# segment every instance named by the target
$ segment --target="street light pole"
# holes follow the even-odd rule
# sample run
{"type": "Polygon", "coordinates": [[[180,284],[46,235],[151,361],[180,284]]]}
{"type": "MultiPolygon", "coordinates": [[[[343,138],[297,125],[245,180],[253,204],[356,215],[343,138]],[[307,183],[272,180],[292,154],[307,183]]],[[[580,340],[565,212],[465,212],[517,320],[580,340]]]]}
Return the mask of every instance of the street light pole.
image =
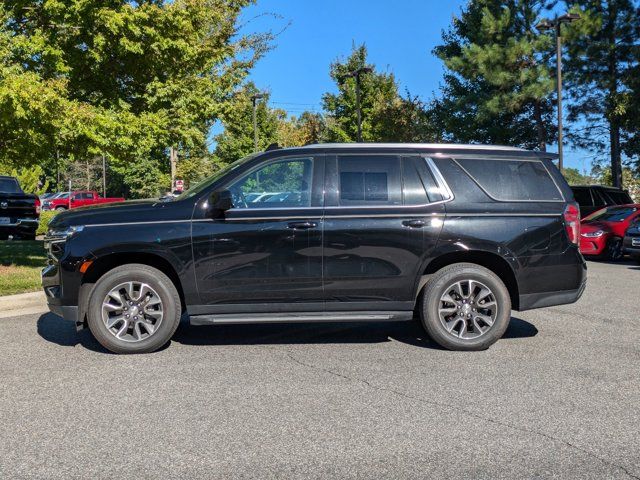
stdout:
{"type": "Polygon", "coordinates": [[[356,103],[357,125],[357,141],[362,143],[362,116],[360,102],[361,104],[360,81],[360,75],[364,73],[369,73],[373,71],[370,67],[362,67],[349,73],[344,77],[349,78],[355,78],[356,86],[356,103]]]}
{"type": "Polygon", "coordinates": [[[552,20],[544,19],[537,26],[538,30],[542,31],[555,30],[556,46],[557,70],[556,74],[557,80],[557,112],[558,134],[558,166],[560,171],[563,171],[564,158],[563,151],[563,133],[562,80],[562,42],[561,27],[563,23],[570,23],[581,18],[578,14],[565,14],[552,20]]]}
{"type": "Polygon", "coordinates": [[[258,136],[257,119],[257,100],[264,98],[266,96],[262,93],[258,93],[251,96],[252,104],[252,117],[253,121],[254,141],[254,152],[258,152],[258,146],[259,140],[258,136]]]}

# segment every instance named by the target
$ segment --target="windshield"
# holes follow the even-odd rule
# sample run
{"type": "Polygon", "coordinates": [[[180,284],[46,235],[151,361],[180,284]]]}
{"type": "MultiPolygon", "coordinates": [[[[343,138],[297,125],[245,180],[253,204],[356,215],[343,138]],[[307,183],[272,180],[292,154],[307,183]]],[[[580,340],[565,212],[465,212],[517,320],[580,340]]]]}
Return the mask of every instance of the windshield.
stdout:
{"type": "Polygon", "coordinates": [[[22,193],[18,183],[15,179],[11,178],[0,178],[0,192],[7,193],[22,193]]]}
{"type": "Polygon", "coordinates": [[[614,207],[600,210],[585,218],[584,221],[605,221],[616,222],[623,221],[638,210],[634,207],[614,207]]]}
{"type": "Polygon", "coordinates": [[[176,198],[176,200],[181,200],[191,198],[197,195],[207,188],[216,181],[231,171],[237,168],[248,161],[256,157],[258,154],[256,153],[241,159],[233,163],[228,165],[198,184],[190,188],[186,191],[176,198]]]}
{"type": "Polygon", "coordinates": [[[69,192],[64,192],[56,194],[53,198],[60,199],[68,198],[69,194],[69,192]]]}

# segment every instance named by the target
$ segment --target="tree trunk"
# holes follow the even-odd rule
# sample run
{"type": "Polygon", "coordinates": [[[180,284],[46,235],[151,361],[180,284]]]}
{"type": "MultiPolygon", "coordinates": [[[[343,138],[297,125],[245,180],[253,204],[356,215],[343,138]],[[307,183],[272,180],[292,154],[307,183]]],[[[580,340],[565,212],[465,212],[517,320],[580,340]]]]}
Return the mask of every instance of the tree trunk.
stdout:
{"type": "Polygon", "coordinates": [[[534,102],[534,117],[536,125],[537,132],[537,136],[538,144],[540,151],[546,152],[546,133],[545,128],[542,117],[542,110],[539,99],[534,102]]]}
{"type": "Polygon", "coordinates": [[[613,187],[622,188],[621,150],[620,152],[620,120],[616,108],[616,104],[618,96],[618,83],[619,79],[617,51],[616,18],[618,13],[615,2],[610,2],[608,6],[608,26],[609,42],[608,65],[609,81],[608,104],[608,118],[610,134],[610,150],[611,172],[613,187]]]}
{"type": "Polygon", "coordinates": [[[612,182],[614,187],[622,188],[622,175],[621,162],[620,139],[620,128],[617,117],[613,117],[610,121],[610,136],[611,158],[611,172],[612,182]]]}

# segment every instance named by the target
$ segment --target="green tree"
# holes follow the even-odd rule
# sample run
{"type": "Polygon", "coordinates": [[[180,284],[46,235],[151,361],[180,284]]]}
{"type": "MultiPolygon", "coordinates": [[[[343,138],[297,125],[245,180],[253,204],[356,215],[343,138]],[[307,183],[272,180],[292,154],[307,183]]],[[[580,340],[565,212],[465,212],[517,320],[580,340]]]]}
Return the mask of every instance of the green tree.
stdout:
{"type": "Polygon", "coordinates": [[[552,41],[548,36],[540,35],[535,26],[549,2],[533,0],[471,0],[443,36],[443,44],[435,48],[434,52],[444,63],[446,68],[441,98],[435,101],[431,109],[432,115],[443,138],[451,141],[505,144],[545,150],[554,137],[553,106],[551,100],[554,84],[548,58],[552,50],[552,41]]]}
{"type": "Polygon", "coordinates": [[[8,170],[6,168],[0,168],[0,175],[7,175],[17,178],[22,190],[26,193],[41,195],[47,192],[49,184],[45,177],[44,170],[38,165],[28,168],[14,169],[8,170]]]}
{"type": "Polygon", "coordinates": [[[576,145],[609,157],[609,163],[613,173],[613,185],[620,185],[622,180],[622,153],[627,150],[631,153],[638,141],[636,133],[639,101],[632,102],[633,86],[638,96],[638,86],[637,82],[640,41],[640,2],[632,0],[571,0],[565,4],[581,15],[580,21],[567,28],[567,57],[565,63],[566,79],[571,101],[569,108],[569,120],[576,124],[569,137],[576,145]],[[632,129],[625,132],[625,125],[632,129]],[[632,144],[624,145],[625,140],[632,144]]]}
{"type": "Polygon", "coordinates": [[[592,178],[590,176],[584,175],[576,168],[564,168],[562,173],[565,178],[570,185],[588,185],[594,183],[592,178]]]}
{"type": "Polygon", "coordinates": [[[367,50],[365,44],[353,48],[350,56],[344,61],[335,61],[330,68],[330,76],[336,82],[338,93],[325,93],[322,99],[324,109],[327,113],[327,125],[325,140],[335,142],[351,142],[357,140],[357,119],[355,78],[347,76],[349,73],[363,67],[370,67],[373,72],[361,74],[361,87],[362,137],[364,142],[394,142],[429,141],[433,139],[433,131],[423,104],[416,98],[408,94],[403,98],[399,93],[398,85],[393,74],[377,72],[374,65],[367,62],[367,50]]]}
{"type": "Polygon", "coordinates": [[[238,17],[251,0],[150,0],[134,2],[126,0],[5,0],[0,6],[0,140],[0,163],[25,166],[40,163],[52,174],[57,167],[62,171],[75,162],[83,162],[103,153],[108,156],[111,168],[128,193],[134,196],[155,195],[164,184],[169,187],[167,148],[172,145],[189,158],[206,149],[207,134],[221,113],[219,108],[242,81],[256,61],[267,50],[272,37],[269,33],[238,35],[238,17]]]}
{"type": "MultiPolygon", "coordinates": [[[[221,107],[220,119],[224,130],[215,137],[216,145],[214,156],[223,164],[231,163],[255,151],[253,125],[253,109],[252,96],[261,92],[251,81],[245,85],[232,96],[221,107]]],[[[262,151],[269,145],[278,141],[278,123],[285,113],[272,109],[268,106],[269,94],[265,93],[263,98],[257,101],[256,108],[256,121],[258,129],[258,150],[262,151]]]]}
{"type": "MultiPolygon", "coordinates": [[[[623,168],[622,173],[622,182],[621,187],[629,192],[630,195],[634,202],[640,202],[640,177],[629,168],[623,168]]],[[[598,183],[606,185],[613,185],[613,176],[609,167],[603,167],[595,166],[593,171],[598,183]]]]}

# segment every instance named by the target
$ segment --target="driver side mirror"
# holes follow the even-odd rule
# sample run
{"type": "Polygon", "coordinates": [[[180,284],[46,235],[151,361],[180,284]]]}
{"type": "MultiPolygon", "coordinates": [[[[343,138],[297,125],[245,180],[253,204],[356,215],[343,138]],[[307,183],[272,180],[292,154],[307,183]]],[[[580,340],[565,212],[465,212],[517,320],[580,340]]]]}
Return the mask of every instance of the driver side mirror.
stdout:
{"type": "Polygon", "coordinates": [[[233,202],[232,195],[230,191],[225,189],[213,192],[209,200],[209,210],[212,218],[218,218],[222,216],[225,212],[233,207],[233,202]]]}

